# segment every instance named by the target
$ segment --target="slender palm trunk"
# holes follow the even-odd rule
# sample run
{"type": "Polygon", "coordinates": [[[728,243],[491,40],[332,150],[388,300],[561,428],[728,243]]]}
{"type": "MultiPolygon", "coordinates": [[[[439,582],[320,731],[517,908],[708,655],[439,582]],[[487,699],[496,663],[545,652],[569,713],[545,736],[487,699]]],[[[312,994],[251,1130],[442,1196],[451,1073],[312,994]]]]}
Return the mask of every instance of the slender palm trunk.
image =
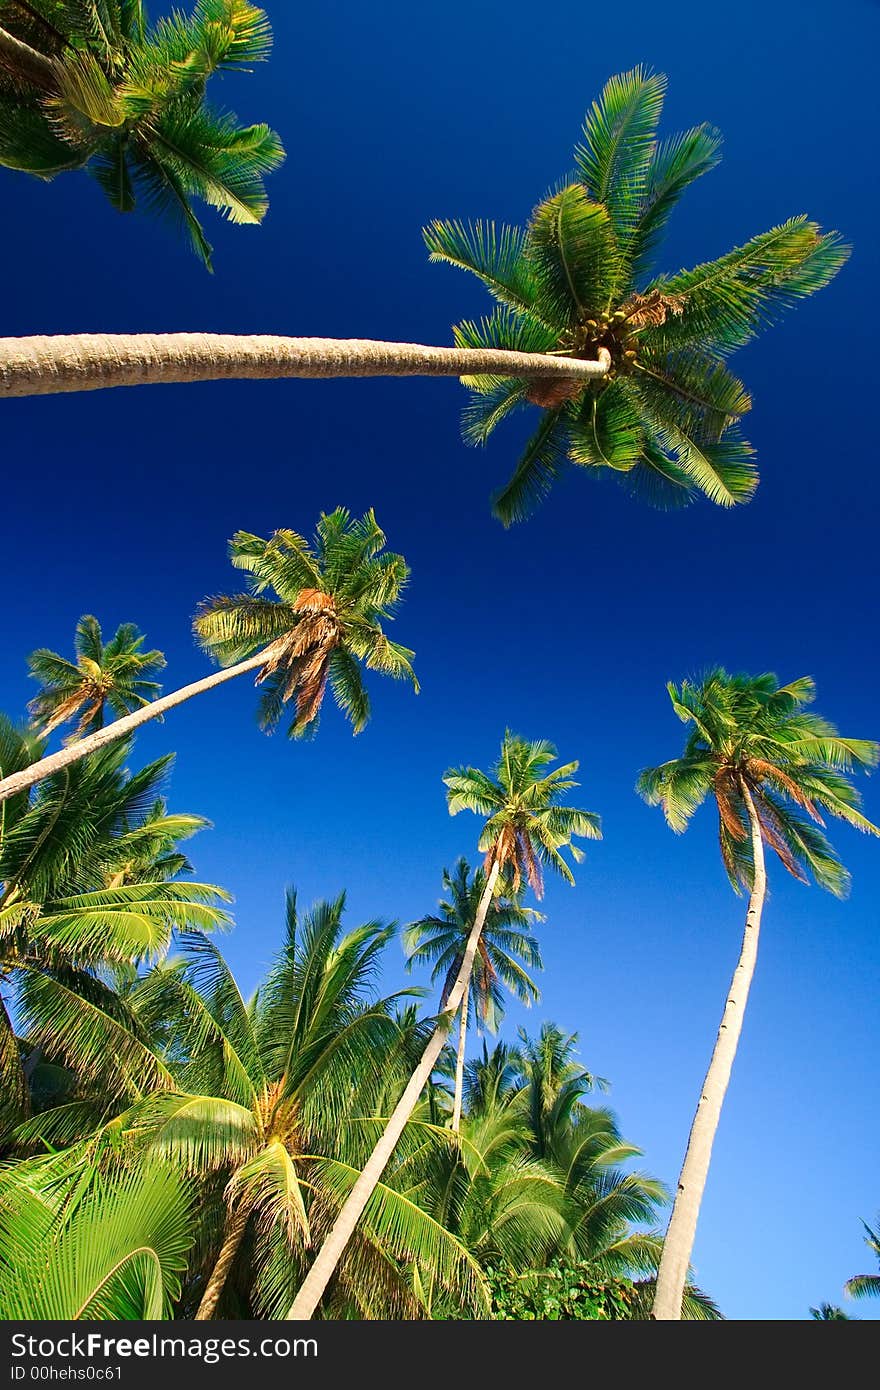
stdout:
{"type": "Polygon", "coordinates": [[[451,1025],[469,982],[480,937],[498,877],[500,865],[494,860],[479,904],[460,969],[446,1006],[438,1021],[416,1069],[413,1073],[384,1131],[353,1187],[298,1293],[288,1315],[288,1320],[306,1320],[311,1318],[369,1200],[377,1186],[407,1122],[412,1114],[446,1041],[451,1025]]]}
{"type": "Polygon", "coordinates": [[[195,1316],[195,1320],[210,1320],[213,1316],[227,1279],[231,1267],[237,1254],[245,1232],[249,1214],[247,1209],[239,1208],[236,1212],[229,1214],[226,1221],[222,1246],[195,1316]]]}
{"type": "Polygon", "coordinates": [[[57,86],[57,74],[54,62],[0,26],[0,67],[15,77],[37,87],[43,91],[54,91],[57,86]]]}
{"type": "Polygon", "coordinates": [[[126,736],[136,728],[194,697],[249,671],[257,670],[265,662],[265,653],[261,652],[255,656],[192,683],[154,701],[130,714],[114,721],[93,733],[34,763],[22,770],[0,780],[0,803],[49,776],[126,736]]]}
{"type": "Polygon", "coordinates": [[[761,920],[766,891],[766,873],[761,829],[749,789],[743,783],[742,790],[749,817],[754,861],[754,877],[739,960],[733,976],[716,1041],[691,1129],[658,1271],[652,1317],[656,1320],[679,1320],[700,1208],[708,1172],[713,1144],[736,1053],[756,961],[761,920]]]}
{"type": "Polygon", "coordinates": [[[606,375],[611,363],[607,350],[600,349],[596,361],[490,349],[468,349],[354,339],[293,338],[259,335],[241,336],[194,333],[161,334],[91,334],[25,337],[0,339],[0,397],[39,395],[103,389],[109,387],[235,379],[319,378],[391,376],[454,376],[488,374],[533,378],[577,379],[585,381],[606,375]]]}
{"type": "Polygon", "coordinates": [[[462,1107],[465,1056],[468,1022],[470,983],[469,978],[462,998],[458,1046],[456,1062],[454,1102],[451,1128],[454,1133],[459,1133],[462,1107]]]}

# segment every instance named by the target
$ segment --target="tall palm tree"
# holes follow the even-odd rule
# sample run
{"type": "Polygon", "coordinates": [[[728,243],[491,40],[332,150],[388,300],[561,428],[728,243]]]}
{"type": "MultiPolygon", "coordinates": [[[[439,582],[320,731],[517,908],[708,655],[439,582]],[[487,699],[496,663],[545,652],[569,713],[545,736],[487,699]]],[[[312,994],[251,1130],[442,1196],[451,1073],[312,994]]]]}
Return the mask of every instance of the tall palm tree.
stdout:
{"type": "MultiPolygon", "coordinates": [[[[383,952],[395,929],[375,921],[343,932],[344,895],[300,915],[290,893],[283,943],[266,979],[251,1000],[246,1002],[218,948],[200,932],[182,937],[180,958],[144,977],[127,996],[134,1027],[149,1044],[171,1080],[122,1111],[110,1106],[106,1127],[88,1140],[97,1163],[106,1142],[134,1153],[142,1165],[175,1168],[199,1180],[203,1196],[201,1256],[186,1291],[183,1313],[206,1321],[225,1308],[246,1316],[278,1317],[287,1308],[314,1243],[319,1240],[348,1191],[380,1119],[383,1089],[402,1073],[423,1030],[402,1028],[394,1010],[400,995],[377,999],[372,990],[383,952]]],[[[358,1237],[339,1267],[327,1308],[334,1316],[418,1316],[422,1311],[412,1267],[430,1268],[443,1290],[459,1289],[471,1308],[481,1306],[482,1275],[468,1251],[406,1193],[384,1183],[376,1193],[358,1237]]],[[[34,1118],[24,1131],[50,1145],[70,1130],[63,1107],[34,1118]]],[[[417,1153],[438,1140],[420,1125],[411,1146],[417,1153]]]]}
{"type": "MultiPolygon", "coordinates": [[[[495,1033],[504,1011],[504,986],[528,1007],[541,997],[526,969],[543,969],[538,940],[526,930],[534,919],[544,920],[514,898],[498,897],[492,899],[477,949],[472,977],[465,989],[460,1010],[460,1022],[455,1074],[454,1102],[451,1126],[454,1133],[460,1129],[468,1022],[472,1014],[478,1023],[495,1033]]],[[[444,869],[442,886],[449,897],[439,903],[439,915],[426,916],[409,925],[404,935],[408,971],[419,962],[432,962],[431,983],[443,979],[440,1004],[443,1010],[460,970],[466,946],[485,887],[485,872],[479,868],[472,875],[467,861],[461,857],[452,873],[444,869]]]]}
{"type": "Polygon", "coordinates": [[[458,324],[454,336],[460,348],[515,350],[594,360],[607,353],[608,372],[591,380],[547,381],[497,372],[465,378],[472,394],[464,416],[464,437],[471,444],[484,444],[499,423],[516,408],[532,403],[544,413],[511,479],[494,498],[495,513],[506,525],[523,518],[536,506],[568,462],[617,477],[625,487],[663,505],[680,505],[700,493],[724,507],[750,499],[757,483],[751,450],[735,424],[751,405],[745,387],[725,366],[725,359],[788,306],[826,285],[848,254],[836,233],[821,234],[816,224],[797,216],[713,261],[672,275],[653,272],[654,253],[667,219],[685,189],[719,162],[720,134],[707,125],[657,140],[667,79],[640,67],[611,78],[586,116],[573,174],[535,209],[525,230],[483,222],[434,221],[423,233],[432,259],[472,271],[499,305],[488,318],[458,324]]]}
{"type": "MultiPolygon", "coordinates": [[[[32,1070],[44,1052],[112,1095],[119,1078],[159,1084],[164,1072],[156,1067],[139,1034],[128,1027],[126,1009],[106,977],[108,969],[157,959],[167,950],[173,931],[182,928],[215,929],[229,922],[220,905],[229,895],[214,886],[175,878],[186,863],[176,846],[207,824],[201,817],[167,812],[156,796],[172,760],[167,756],[130,775],[123,769],[131,747],[124,742],[43,782],[32,801],[22,794],[4,804],[0,830],[0,987],[11,1003],[0,997],[0,1129],[4,1134],[29,1111],[32,1070]]],[[[0,762],[15,762],[16,749],[28,740],[0,715],[0,762]]]]}
{"type": "MultiPolygon", "coordinates": [[[[854,1276],[845,1283],[844,1290],[851,1298],[873,1298],[880,1297],[880,1274],[864,1274],[854,1276]]],[[[880,1260],[880,1220],[878,1220],[877,1228],[873,1229],[864,1221],[863,1225],[866,1232],[865,1242],[872,1254],[880,1260]]]]}
{"type": "Polygon", "coordinates": [[[714,1139],[738,1043],[755,964],[767,882],[764,849],[769,844],[788,872],[805,883],[811,880],[838,896],[845,895],[849,877],[823,831],[823,811],[875,836],[880,831],[859,812],[860,797],[849,776],[854,768],[875,766],[880,755],[877,743],[840,736],[834,726],[805,708],[815,697],[814,681],[806,677],[781,687],[775,675],[731,676],[719,667],[699,681],[668,686],[673,708],[683,723],[693,726],[681,756],[641,773],[637,789],[649,804],[660,804],[671,829],[681,834],[707,796],[713,796],[719,815],[719,840],[722,860],[734,890],[750,892],[743,941],[690,1134],[661,1260],[653,1316],[664,1321],[678,1319],[714,1139]]]}
{"type": "Polygon", "coordinates": [[[653,243],[684,187],[717,162],[719,136],[706,125],[656,144],[664,79],[638,71],[613,78],[587,117],[583,145],[576,154],[577,178],[540,206],[527,233],[490,224],[433,223],[425,233],[432,256],[475,271],[501,303],[501,310],[482,324],[459,324],[455,349],[379,341],[201,334],[81,335],[0,339],[0,396],[70,392],[115,386],[241,378],[449,375],[464,377],[480,397],[467,419],[467,435],[480,442],[513,406],[530,397],[549,411],[512,482],[495,505],[506,521],[525,513],[556,475],[569,440],[574,461],[628,472],[630,483],[673,502],[699,489],[721,502],[743,501],[755,484],[749,449],[728,426],[749,406],[745,390],[723,367],[723,358],[787,304],[820,287],[837,271],[846,254],[834,235],[824,236],[802,217],[793,219],[714,262],[665,279],[645,279],[653,243]]]}
{"type": "Polygon", "coordinates": [[[190,16],[179,11],[149,27],[142,0],[1,0],[0,13],[0,164],[47,180],[66,170],[89,168],[116,210],[130,213],[138,201],[177,223],[204,264],[211,268],[211,247],[192,208],[195,198],[221,210],[232,223],[260,223],[268,207],[263,180],[285,157],[280,140],[266,125],[239,126],[234,116],[210,107],[205,100],[206,85],[214,74],[245,69],[268,56],[272,36],[265,12],[245,0],[198,0],[190,16]]]}
{"type": "Polygon", "coordinates": [[[77,624],[74,641],[75,660],[71,661],[47,648],[36,649],[28,659],[30,675],[42,685],[39,694],[30,702],[29,709],[39,733],[46,737],[68,721],[77,720],[73,736],[78,738],[103,727],[107,706],[117,718],[145,706],[159,695],[162,686],[147,678],[166,667],[165,657],[159,650],[141,651],[145,638],[132,623],[121,624],[109,642],[104,643],[99,622],[91,615],[83,615],[77,624]]]}
{"type": "Polygon", "coordinates": [[[505,893],[517,895],[525,881],[539,897],[543,891],[542,864],[550,867],[571,884],[575,880],[561,850],[568,848],[577,862],[583,854],[572,842],[574,838],[602,838],[597,815],[561,804],[563,794],[578,784],[572,779],[579,763],[572,762],[547,771],[557,758],[555,747],[546,741],[528,741],[507,731],[491,776],[470,766],[448,771],[444,778],[450,815],[466,809],[487,817],[478,845],[484,856],[486,881],[456,979],[426,1047],[398,1103],[291,1306],[288,1318],[298,1320],[311,1318],[403,1131],[440,1055],[470,979],[483,927],[502,874],[505,893]]]}
{"type": "Polygon", "coordinates": [[[264,690],[259,712],[262,727],[269,731],[277,726],[286,705],[292,702],[295,711],[290,733],[297,737],[314,732],[328,682],[338,705],[358,734],[369,720],[370,702],[361,677],[360,666],[418,685],[411,663],[413,652],[388,638],[381,624],[393,617],[410,575],[403,556],[384,551],[385,538],[371,509],[362,519],[352,519],[347,509],[339,508],[319,519],[313,546],[292,530],[276,531],[268,540],[238,531],[230,543],[231,563],[248,574],[249,593],[204,600],[193,624],[201,646],[220,662],[222,670],[155,700],[61,750],[0,778],[0,803],[88,755],[130,734],[135,728],[190,699],[243,674],[252,673],[264,690]],[[273,589],[277,599],[265,596],[273,589]]]}

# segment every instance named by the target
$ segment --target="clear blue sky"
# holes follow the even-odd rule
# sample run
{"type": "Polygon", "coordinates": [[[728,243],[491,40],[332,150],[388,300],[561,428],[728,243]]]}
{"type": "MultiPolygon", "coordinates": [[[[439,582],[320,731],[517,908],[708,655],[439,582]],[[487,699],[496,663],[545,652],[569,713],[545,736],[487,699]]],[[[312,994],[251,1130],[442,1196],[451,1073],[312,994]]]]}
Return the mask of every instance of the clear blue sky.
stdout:
{"type": "MultiPolygon", "coordinates": [[[[190,640],[189,617],[202,595],[237,587],[224,547],[235,528],[310,530],[320,509],[374,507],[393,547],[409,557],[414,581],[394,634],[417,650],[423,694],[373,679],[374,723],[356,740],[331,708],[313,746],[259,734],[247,683],[204,696],[140,738],[139,757],[178,750],[171,802],[216,823],[193,847],[198,874],[234,891],[238,924],[227,950],[246,987],[255,984],[277,941],[285,884],[296,883],[306,901],[347,887],[352,921],[376,915],[406,921],[433,908],[443,865],[474,849],[475,820],[447,817],[440,777],[450,763],[491,761],[505,724],[582,759],[582,804],[602,812],[607,839],[590,851],[575,888],[549,887],[542,1005],[530,1018],[511,1008],[506,1031],[546,1016],[581,1034],[584,1063],[613,1081],[612,1100],[648,1171],[673,1182],[739,941],[743,910],[720,869],[709,809],[680,840],[631,791],[638,768],[676,753],[682,737],[663,684],[711,664],[817,677],[820,709],[852,735],[880,735],[876,633],[878,476],[875,455],[877,229],[875,87],[880,9],[864,0],[837,6],[744,0],[735,16],[702,3],[612,6],[479,0],[456,10],[337,0],[309,7],[271,4],[276,53],[254,76],[225,78],[217,94],[244,118],[270,120],[289,149],[262,230],[209,224],[218,273],[210,278],[161,224],[114,214],[90,180],[70,174],[48,187],[2,172],[3,332],[205,329],[448,341],[450,322],[486,307],[476,282],[426,262],[419,228],[435,215],[523,220],[544,189],[567,169],[584,110],[608,75],[643,61],[670,74],[666,130],[709,119],[725,132],[725,162],[687,196],[662,256],[667,270],[708,258],[799,211],[846,233],[856,252],[837,282],[736,359],[756,401],[748,424],[764,480],[754,503],[731,514],[702,505],[672,516],[639,507],[614,488],[572,475],[530,524],[505,533],[489,516],[488,496],[514,462],[522,431],[507,427],[485,452],[468,451],[459,440],[456,381],[234,384],[162,388],[10,402],[3,406],[5,607],[0,706],[15,715],[30,694],[23,657],[36,644],[68,651],[78,615],[137,622],[168,656],[167,689],[208,669],[190,640]]],[[[699,1279],[732,1318],[804,1318],[810,1303],[839,1300],[844,1278],[871,1266],[858,1223],[880,1208],[877,994],[880,845],[835,828],[855,888],[845,904],[774,873],[758,974],[715,1152],[695,1256],[699,1279]]],[[[868,813],[880,818],[877,783],[866,785],[868,813]]],[[[403,980],[396,954],[386,983],[403,980]]]]}

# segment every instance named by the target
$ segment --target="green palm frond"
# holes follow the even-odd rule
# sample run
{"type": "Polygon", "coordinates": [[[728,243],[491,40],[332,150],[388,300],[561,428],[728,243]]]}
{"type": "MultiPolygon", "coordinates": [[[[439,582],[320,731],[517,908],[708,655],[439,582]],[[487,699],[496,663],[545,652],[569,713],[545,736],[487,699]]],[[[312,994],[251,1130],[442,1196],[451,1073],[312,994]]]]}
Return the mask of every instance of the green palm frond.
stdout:
{"type": "Polygon", "coordinates": [[[66,1208],[58,1191],[47,1199],[39,1190],[30,1190],[21,1180],[3,1185],[5,1201],[0,1204],[0,1265],[11,1277],[0,1279],[0,1317],[16,1320],[141,1320],[168,1317],[179,1292],[193,1238],[192,1200],[179,1176],[169,1169],[147,1169],[93,1176],[86,1194],[66,1208]]]}
{"type": "Polygon", "coordinates": [[[280,165],[285,154],[277,135],[262,123],[241,127],[234,117],[211,109],[206,102],[206,84],[218,71],[245,71],[268,56],[272,41],[266,12],[244,0],[198,0],[190,14],[175,11],[149,28],[140,0],[73,0],[51,7],[51,22],[34,23],[40,12],[31,5],[7,5],[3,20],[11,31],[54,61],[48,90],[34,88],[26,73],[11,76],[10,91],[0,94],[0,163],[47,179],[68,168],[88,168],[116,209],[130,213],[139,203],[178,224],[198,256],[210,270],[212,251],[191,205],[197,199],[221,210],[233,223],[259,223],[268,208],[263,179],[280,165]]]}

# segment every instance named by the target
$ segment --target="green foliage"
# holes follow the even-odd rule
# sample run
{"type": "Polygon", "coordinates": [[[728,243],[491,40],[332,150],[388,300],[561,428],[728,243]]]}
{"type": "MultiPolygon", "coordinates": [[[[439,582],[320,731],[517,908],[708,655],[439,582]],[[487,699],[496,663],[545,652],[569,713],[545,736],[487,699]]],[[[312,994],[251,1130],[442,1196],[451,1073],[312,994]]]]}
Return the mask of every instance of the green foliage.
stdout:
{"type": "Polygon", "coordinates": [[[204,92],[212,75],[245,70],[268,56],[272,38],[266,12],[244,0],[198,0],[189,16],[177,11],[150,27],[140,0],[34,0],[26,6],[14,0],[1,0],[0,24],[50,61],[42,81],[10,61],[0,75],[0,164],[48,179],[65,170],[89,168],[115,209],[130,213],[139,201],[179,225],[208,269],[212,251],[191,205],[196,198],[221,211],[232,223],[260,223],[268,208],[263,179],[279,165],[285,155],[278,136],[265,125],[240,126],[233,116],[208,106],[204,92]]]}
{"type": "Polygon", "coordinates": [[[625,1320],[632,1318],[633,1286],[630,1280],[619,1278],[600,1278],[587,1266],[571,1266],[556,1260],[549,1268],[524,1274],[505,1268],[489,1268],[487,1272],[492,1298],[490,1317],[496,1320],[625,1320]]]}
{"type": "MultiPolygon", "coordinates": [[[[165,1085],[168,1075],[133,1024],[127,1001],[115,987],[123,972],[158,959],[167,953],[174,931],[195,928],[211,931],[230,924],[224,906],[230,896],[215,886],[177,879],[192,868],[178,846],[207,824],[201,817],[169,813],[159,792],[172,760],[167,757],[131,774],[125,768],[132,744],[121,742],[74,765],[4,804],[0,816],[0,968],[9,996],[0,1006],[0,1073],[3,1101],[0,1111],[0,1142],[31,1112],[33,1088],[47,1085],[46,1065],[62,1068],[49,1087],[50,1095],[83,1084],[108,1099],[132,1095],[141,1085],[165,1085]]],[[[40,743],[0,716],[0,758],[4,767],[24,767],[40,752],[40,743]]]]}
{"type": "Polygon", "coordinates": [[[179,1292],[193,1238],[192,1206],[194,1194],[173,1171],[156,1167],[83,1171],[63,1159],[25,1163],[0,1174],[0,1318],[7,1320],[141,1320],[167,1317],[179,1292]]]}
{"type": "Polygon", "coordinates": [[[847,1314],[840,1307],[824,1302],[817,1307],[810,1307],[810,1315],[813,1320],[854,1320],[847,1314]]]}
{"type": "Polygon", "coordinates": [[[71,720],[77,720],[74,736],[81,737],[103,727],[106,706],[116,718],[146,705],[160,693],[161,687],[147,677],[165,668],[165,656],[157,650],[141,651],[145,638],[132,623],[121,624],[111,640],[105,644],[96,618],[85,614],[78,622],[74,639],[75,661],[70,661],[49,649],[39,649],[31,653],[28,662],[31,677],[40,682],[41,690],[28,706],[36,728],[44,737],[71,720]]]}
{"type": "Polygon", "coordinates": [[[725,358],[798,301],[826,285],[848,256],[837,233],[825,233],[804,217],[795,217],[714,261],[671,276],[650,274],[654,251],[670,214],[686,188],[719,162],[720,135],[706,124],[660,141],[657,135],[667,80],[663,76],[638,68],[611,78],[587,115],[572,178],[539,203],[525,229],[480,222],[435,221],[423,232],[431,259],[475,273],[501,307],[488,318],[459,324],[454,331],[458,344],[550,353],[595,360],[601,348],[610,354],[610,371],[586,384],[473,376],[463,379],[472,395],[463,415],[465,441],[483,445],[503,418],[529,402],[545,412],[509,482],[494,497],[494,512],[506,525],[528,516],[569,463],[614,477],[631,493],[662,507],[679,507],[700,494],[722,507],[748,501],[758,483],[751,450],[736,425],[750,407],[750,395],[726,367],[725,358]]]}
{"type": "Polygon", "coordinates": [[[813,881],[838,896],[845,896],[850,878],[824,832],[825,812],[868,834],[880,835],[880,830],[859,811],[861,798],[850,777],[855,768],[871,769],[880,761],[880,745],[867,740],[843,738],[832,724],[806,709],[815,697],[815,685],[809,676],[782,686],[773,674],[732,676],[718,667],[698,681],[667,686],[673,707],[681,722],[693,726],[682,756],[641,772],[636,788],[649,804],[661,806],[669,826],[681,834],[706,797],[713,796],[719,815],[719,841],[723,863],[735,890],[751,886],[754,870],[749,801],[754,808],[763,841],[773,849],[788,872],[803,882],[813,881]]]}
{"type": "MultiPolygon", "coordinates": [[[[849,1296],[856,1299],[880,1297],[880,1274],[864,1274],[854,1276],[846,1282],[844,1289],[849,1296]]],[[[880,1260],[880,1220],[877,1221],[876,1229],[872,1228],[866,1223],[862,1222],[865,1232],[865,1243],[874,1256],[880,1260]]]]}
{"type": "MultiPolygon", "coordinates": [[[[535,921],[544,920],[536,911],[524,907],[516,897],[495,897],[490,905],[479,942],[470,985],[469,1008],[477,1025],[496,1032],[504,1013],[505,988],[527,1007],[539,999],[539,992],[526,970],[543,968],[538,941],[527,929],[535,921]]],[[[452,873],[444,869],[443,888],[448,897],[440,902],[438,915],[427,916],[407,926],[403,939],[408,971],[417,963],[431,963],[431,982],[442,981],[441,1008],[445,1005],[461,966],[465,948],[487,880],[483,869],[472,870],[462,857],[452,873]]]]}
{"type": "Polygon", "coordinates": [[[572,841],[576,838],[601,839],[600,818],[594,813],[562,805],[561,796],[579,784],[572,778],[579,765],[576,760],[547,771],[557,759],[556,747],[544,740],[527,741],[506,730],[498,759],[489,774],[468,766],[450,770],[444,776],[450,815],[467,809],[487,818],[477,845],[486,854],[486,866],[496,858],[515,896],[526,881],[539,897],[543,891],[542,866],[548,866],[570,884],[574,882],[573,874],[561,851],[567,848],[577,863],[584,857],[572,841]]]}
{"type": "Polygon", "coordinates": [[[418,684],[412,665],[413,651],[389,639],[381,624],[392,620],[407,585],[410,572],[402,556],[385,550],[385,539],[372,510],[358,520],[342,507],[320,517],[312,545],[292,530],[277,530],[268,540],[240,531],[230,541],[230,562],[248,575],[249,593],[208,599],[201,605],[193,625],[200,644],[226,667],[262,651],[265,659],[256,679],[264,688],[258,713],[262,728],[275,729],[289,701],[296,707],[289,734],[294,737],[314,735],[328,682],[337,703],[358,734],[367,725],[371,704],[362,680],[361,667],[410,682],[417,692],[418,684]],[[278,598],[265,597],[272,590],[278,598]]]}

